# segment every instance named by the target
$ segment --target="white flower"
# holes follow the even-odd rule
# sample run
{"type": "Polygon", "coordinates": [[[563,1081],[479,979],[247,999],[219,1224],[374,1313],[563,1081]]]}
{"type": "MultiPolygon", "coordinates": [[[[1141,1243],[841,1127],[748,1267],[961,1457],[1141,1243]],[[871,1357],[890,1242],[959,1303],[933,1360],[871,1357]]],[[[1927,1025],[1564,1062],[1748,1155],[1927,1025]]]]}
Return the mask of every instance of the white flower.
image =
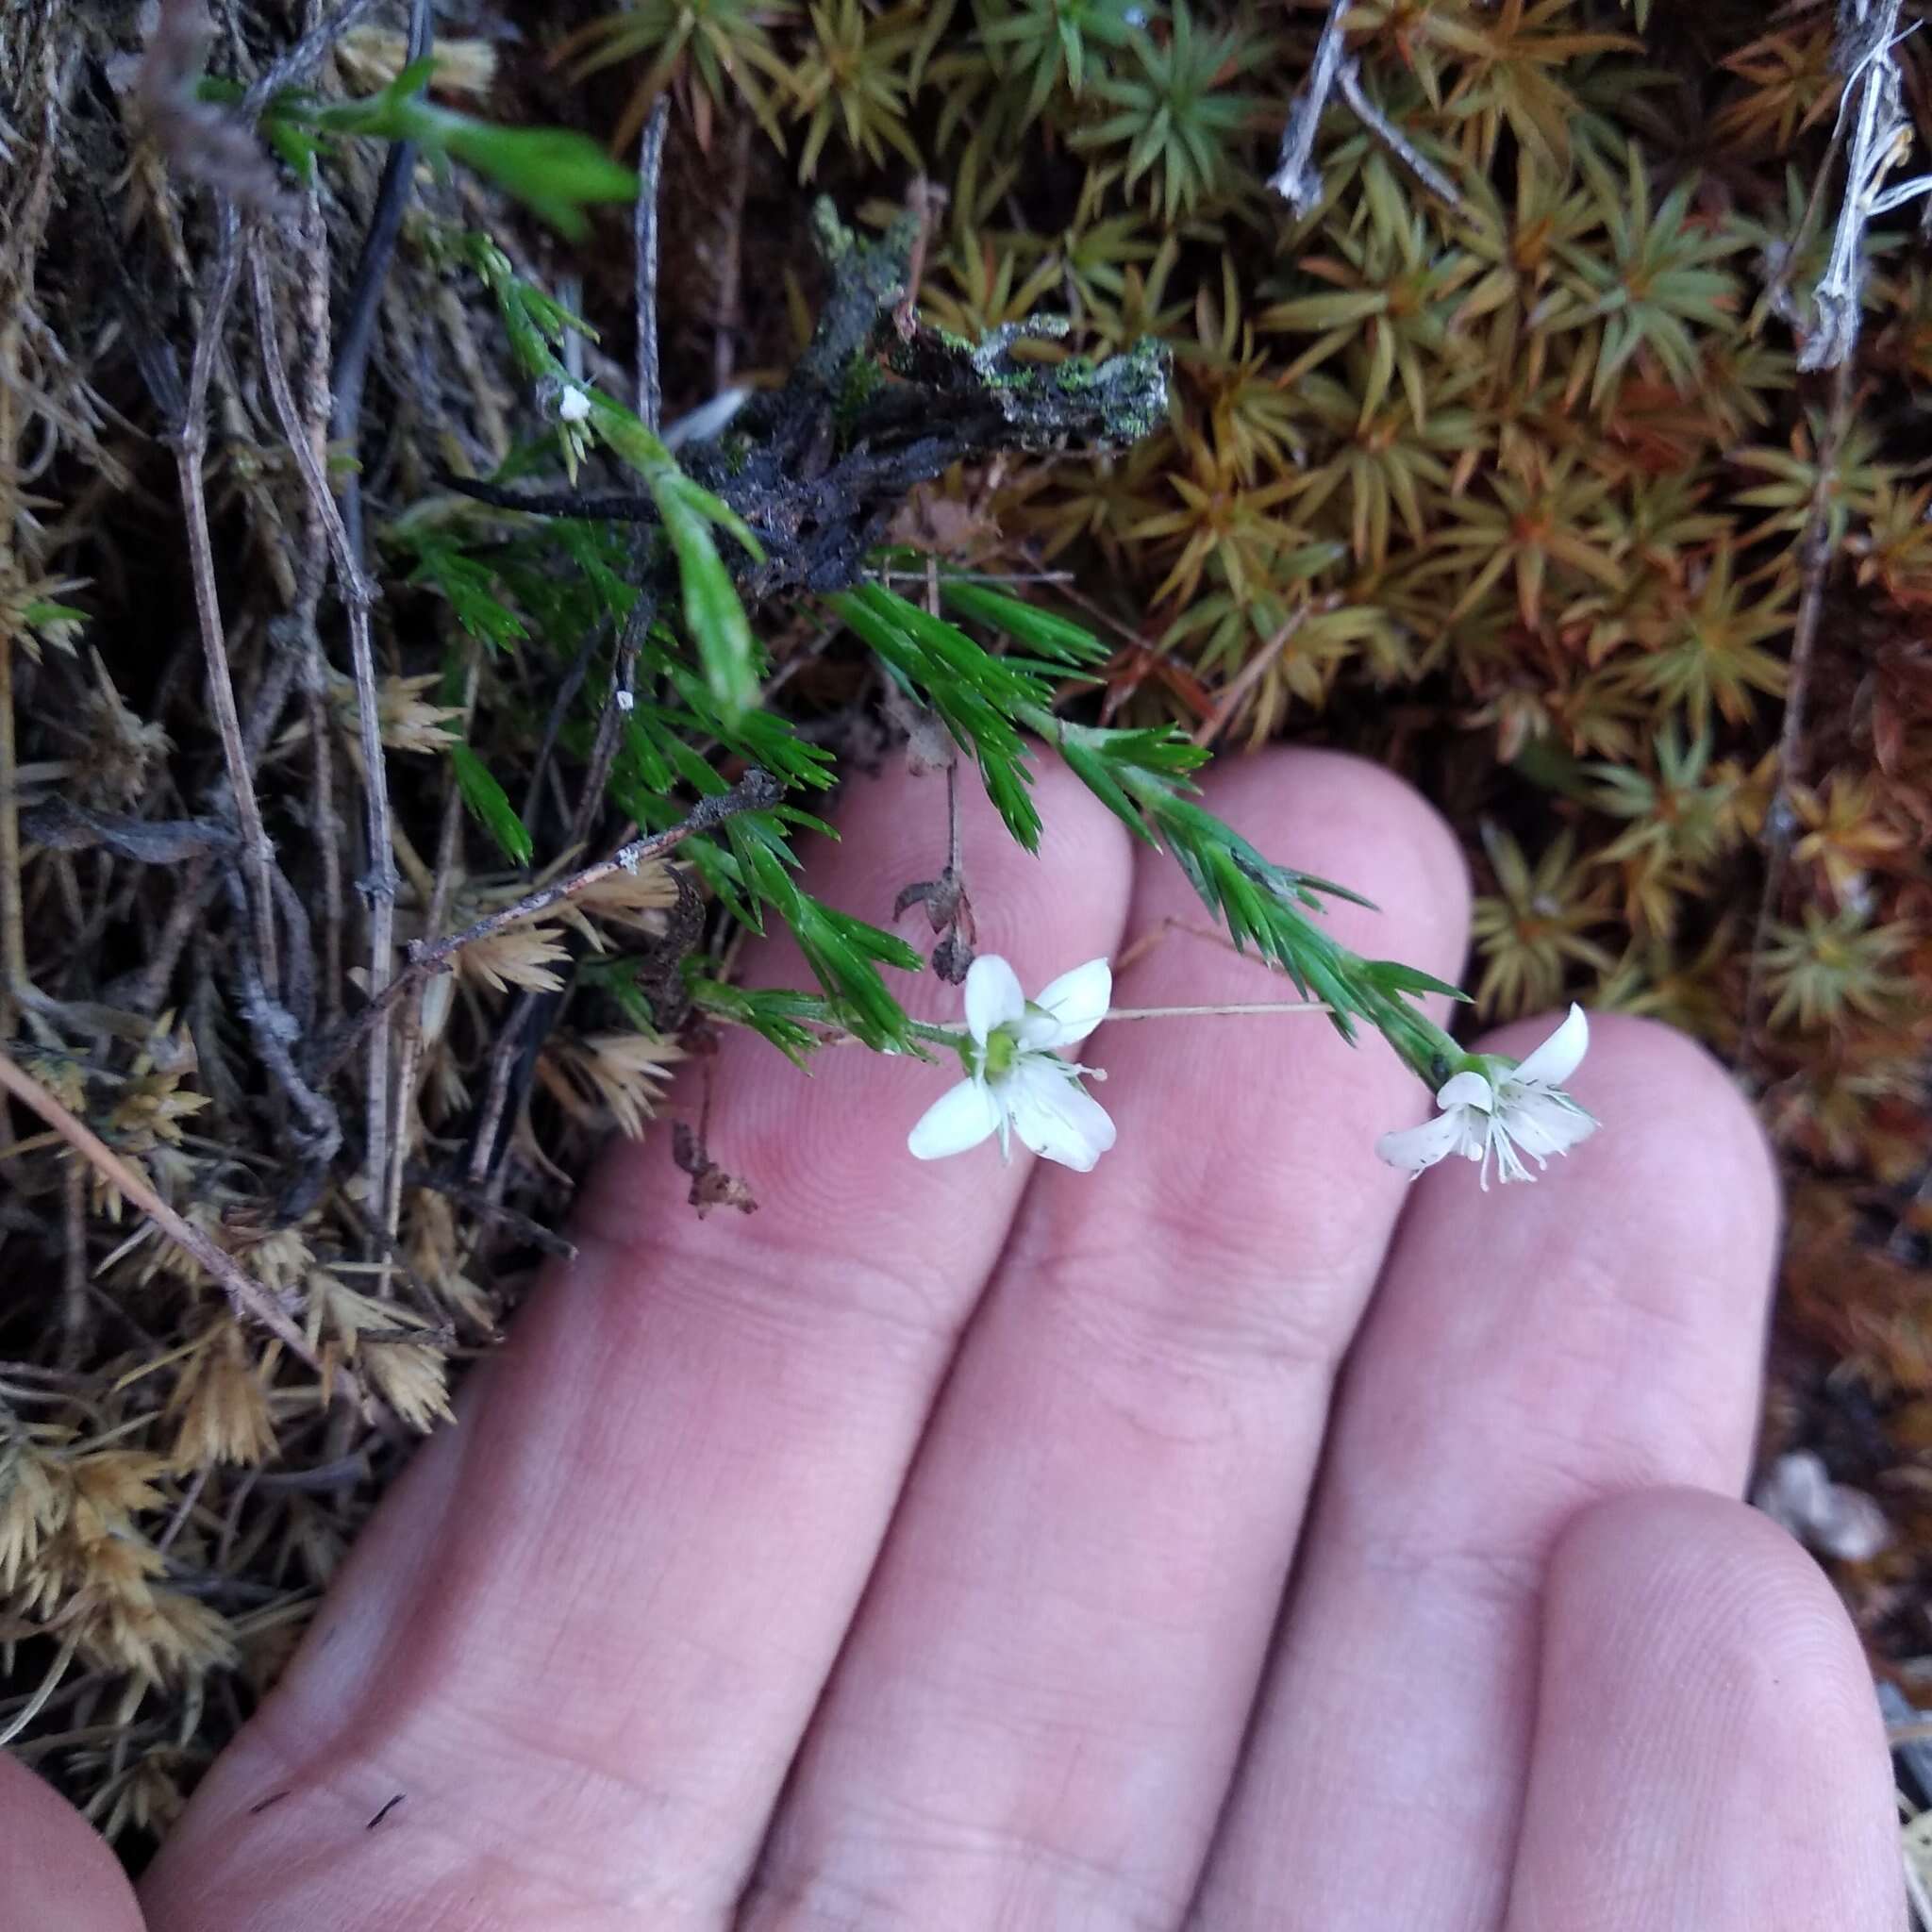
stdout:
{"type": "Polygon", "coordinates": [[[1533,1180],[1518,1149],[1545,1168],[1549,1155],[1565,1154],[1601,1124],[1560,1088],[1583,1059],[1588,1044],[1588,1022],[1581,1008],[1574,1004],[1557,1030],[1519,1064],[1495,1056],[1474,1057],[1437,1092],[1438,1117],[1415,1128],[1384,1134],[1375,1148],[1381,1159],[1414,1175],[1455,1153],[1480,1162],[1481,1186],[1487,1191],[1491,1155],[1494,1155],[1500,1181],[1533,1180]]]}
{"type": "Polygon", "coordinates": [[[1012,1131],[1031,1151],[1079,1172],[1089,1172],[1115,1141],[1115,1126],[1103,1108],[1080,1086],[1080,1075],[1095,1072],[1060,1058],[1054,1049],[1085,1041],[1106,1014],[1111,996],[1111,973],[1107,959],[1094,959],[1058,977],[1029,1003],[1010,964],[997,956],[980,956],[968,970],[964,990],[968,1041],[961,1044],[969,1076],[931,1106],[908,1137],[910,1153],[924,1160],[966,1151],[998,1132],[1003,1158],[1009,1158],[1012,1131]]]}

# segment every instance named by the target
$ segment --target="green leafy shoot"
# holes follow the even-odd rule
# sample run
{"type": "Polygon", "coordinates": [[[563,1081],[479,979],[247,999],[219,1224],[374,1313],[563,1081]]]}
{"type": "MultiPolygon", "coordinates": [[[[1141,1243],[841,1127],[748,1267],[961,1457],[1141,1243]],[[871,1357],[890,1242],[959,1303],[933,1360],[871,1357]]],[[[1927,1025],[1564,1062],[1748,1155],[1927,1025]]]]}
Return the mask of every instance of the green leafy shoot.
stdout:
{"type": "Polygon", "coordinates": [[[526,866],[534,854],[531,836],[503,789],[481,759],[467,744],[454,743],[447,749],[457,785],[464,805],[513,864],[526,866]]]}
{"type": "Polygon", "coordinates": [[[951,624],[879,585],[833,595],[825,602],[875,654],[910,697],[933,709],[956,742],[976,759],[989,796],[1017,841],[1027,851],[1037,851],[1042,825],[1031,796],[1033,774],[1015,718],[1051,704],[1052,683],[1023,661],[995,656],[951,624]]]}
{"type": "MultiPolygon", "coordinates": [[[[381,92],[360,99],[327,103],[304,91],[289,91],[273,97],[262,116],[262,130],[276,151],[305,180],[311,178],[315,156],[329,138],[364,138],[413,142],[424,154],[458,158],[519,200],[568,238],[580,241],[588,234],[586,206],[635,200],[638,184],[634,171],[615,161],[591,138],[571,129],[502,127],[437,105],[425,98],[435,63],[427,58],[406,66],[381,92]]],[[[240,99],[243,90],[233,83],[206,77],[197,88],[202,99],[229,102],[240,99]]]]}
{"type": "Polygon", "coordinates": [[[1147,177],[1152,204],[1170,225],[1206,200],[1238,193],[1241,186],[1240,168],[1244,133],[1269,110],[1264,97],[1235,91],[1232,79],[1274,58],[1274,42],[1244,23],[1224,32],[1196,26],[1186,0],[1174,0],[1170,32],[1158,41],[1142,28],[1128,38],[1121,58],[1092,83],[1092,91],[1111,112],[1072,136],[1071,146],[1083,151],[1125,148],[1125,190],[1147,177]]]}
{"type": "Polygon", "coordinates": [[[574,381],[556,351],[568,330],[591,333],[552,298],[517,275],[506,255],[485,236],[472,235],[467,254],[496,299],[516,360],[525,375],[554,395],[582,398],[580,418],[558,425],[567,467],[574,469],[582,446],[594,439],[641,478],[658,514],[677,565],[684,627],[719,706],[728,717],[741,714],[758,702],[759,655],[741,599],[713,536],[721,528],[758,562],[764,554],[753,531],[727,504],[683,475],[666,445],[631,410],[592,385],[574,381]]]}
{"type": "Polygon", "coordinates": [[[1008,636],[1052,662],[1074,669],[1094,667],[1104,662],[1108,654],[1106,644],[1083,627],[1060,616],[975,582],[941,576],[941,600],[960,616],[1008,636]]]}
{"type": "Polygon", "coordinates": [[[611,65],[645,55],[652,62],[635,87],[612,134],[612,148],[625,149],[634,141],[658,94],[686,76],[691,84],[683,89],[703,145],[708,145],[714,109],[725,104],[734,89],[774,141],[781,141],[772,98],[763,81],[790,90],[792,73],[770,38],[769,25],[796,11],[791,0],[634,0],[634,4],[578,26],[553,51],[553,62],[576,58],[571,77],[578,80],[611,65]]]}
{"type": "Polygon", "coordinates": [[[405,581],[432,591],[448,604],[464,632],[496,652],[508,649],[527,636],[526,625],[511,605],[496,594],[494,575],[486,566],[464,555],[458,544],[445,533],[413,526],[404,518],[388,534],[412,552],[417,560],[405,581]]]}
{"type": "Polygon", "coordinates": [[[800,862],[790,847],[781,815],[770,811],[738,814],[724,829],[740,889],[774,908],[785,921],[813,974],[836,1008],[838,1024],[875,1051],[919,1053],[908,1017],[887,991],[877,970],[883,963],[910,973],[924,970],[923,957],[904,941],[828,906],[802,891],[791,876],[800,862]]]}
{"type": "Polygon", "coordinates": [[[1197,801],[1191,775],[1207,755],[1172,726],[1108,730],[1043,715],[1028,722],[1050,736],[1068,765],[1135,832],[1169,854],[1240,950],[1252,947],[1287,974],[1304,997],[1323,1001],[1342,1038],[1354,1041],[1357,1017],[1370,1021],[1426,1081],[1447,1047],[1445,1036],[1408,1005],[1405,996],[1429,991],[1461,999],[1459,991],[1400,962],[1367,960],[1327,935],[1308,918],[1332,897],[1369,907],[1372,903],[1342,885],[1276,864],[1197,801]]]}
{"type": "Polygon", "coordinates": [[[687,989],[695,1007],[715,1021],[743,1026],[758,1034],[801,1068],[807,1067],[808,1055],[824,1043],[824,1035],[813,1028],[840,1029],[842,1024],[838,1008],[824,996],[780,989],[748,989],[728,985],[688,970],[687,989]]]}
{"type": "Polygon", "coordinates": [[[1368,1018],[1427,1079],[1444,1048],[1444,1036],[1407,1004],[1407,994],[1457,991],[1400,963],[1365,960],[1329,937],[1308,918],[1330,897],[1371,904],[1343,886],[1275,864],[1199,803],[1193,776],[1209,754],[1170,725],[1120,729],[1083,725],[1055,714],[1051,680],[1058,668],[1094,663],[1105,647],[1078,625],[981,586],[943,580],[941,593],[949,607],[1029,643],[1047,662],[994,656],[952,625],[876,584],[826,600],[915,695],[931,706],[962,748],[974,753],[991,798],[1016,839],[1036,850],[1041,824],[1033,804],[1026,730],[1049,741],[1072,770],[1139,838],[1170,855],[1239,948],[1252,947],[1286,973],[1304,996],[1324,1002],[1339,1031],[1352,1041],[1357,1018],[1368,1018]]]}
{"type": "MultiPolygon", "coordinates": [[[[898,938],[826,905],[800,889],[793,876],[801,862],[790,845],[792,828],[827,829],[808,814],[783,807],[738,813],[715,834],[688,839],[679,849],[707,888],[740,924],[758,933],[766,930],[764,909],[774,909],[789,927],[829,1002],[824,1020],[878,1051],[920,1054],[915,1025],[886,988],[878,969],[882,964],[915,973],[925,963],[918,952],[898,938]]],[[[679,820],[685,810],[667,794],[679,780],[707,796],[727,790],[726,782],[691,746],[668,715],[640,702],[629,718],[610,785],[613,801],[644,828],[662,828],[679,820]]],[[[775,761],[765,767],[783,774],[775,761]]]]}
{"type": "Polygon", "coordinates": [[[975,8],[980,42],[997,69],[1024,92],[1019,116],[1022,126],[1037,120],[1062,81],[1069,96],[1080,96],[1086,85],[1091,42],[1105,50],[1123,46],[1152,9],[1138,8],[1129,0],[979,0],[975,8]]]}

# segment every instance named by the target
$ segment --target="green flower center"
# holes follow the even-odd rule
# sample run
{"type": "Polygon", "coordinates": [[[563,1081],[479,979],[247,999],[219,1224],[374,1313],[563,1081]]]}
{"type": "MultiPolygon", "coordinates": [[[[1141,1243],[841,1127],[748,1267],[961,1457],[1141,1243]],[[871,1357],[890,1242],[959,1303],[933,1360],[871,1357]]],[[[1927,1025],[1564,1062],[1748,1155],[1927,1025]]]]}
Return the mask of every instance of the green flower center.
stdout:
{"type": "Polygon", "coordinates": [[[997,1079],[1010,1072],[1018,1058],[1020,1049],[1016,1034],[1009,1027],[999,1027],[991,1034],[986,1041],[984,1067],[988,1079],[997,1079]]]}

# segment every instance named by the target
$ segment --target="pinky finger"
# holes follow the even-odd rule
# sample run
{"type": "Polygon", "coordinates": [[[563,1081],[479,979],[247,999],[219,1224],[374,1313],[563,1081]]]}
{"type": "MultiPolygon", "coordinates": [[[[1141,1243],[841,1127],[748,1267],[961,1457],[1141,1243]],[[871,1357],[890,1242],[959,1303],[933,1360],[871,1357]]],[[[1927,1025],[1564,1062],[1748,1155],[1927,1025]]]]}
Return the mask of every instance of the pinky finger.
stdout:
{"type": "Polygon", "coordinates": [[[1622,1496],[1586,1510],[1557,1547],[1548,1582],[1537,1737],[1506,1932],[1899,1932],[1906,1923],[1898,1833],[1882,1724],[1857,1638],[1824,1576],[1785,1534],[1743,1505],[1696,1491],[1670,1491],[1622,1496]]]}

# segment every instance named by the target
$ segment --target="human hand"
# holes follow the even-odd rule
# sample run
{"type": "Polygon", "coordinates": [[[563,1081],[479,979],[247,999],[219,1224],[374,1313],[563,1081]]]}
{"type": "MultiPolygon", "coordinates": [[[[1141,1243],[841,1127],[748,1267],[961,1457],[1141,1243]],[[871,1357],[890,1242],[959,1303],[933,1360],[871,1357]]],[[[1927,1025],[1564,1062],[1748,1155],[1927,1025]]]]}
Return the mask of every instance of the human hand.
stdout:
{"type": "MultiPolygon", "coordinates": [[[[904,1141],[947,1072],[828,1051],[808,1083],[758,1041],[728,1041],[716,1064],[714,1154],[756,1186],[761,1211],[697,1223],[660,1143],[615,1151],[586,1192],[575,1264],[556,1271],[376,1517],[277,1692],[208,1776],[142,1888],[153,1932],[1893,1932],[1904,1917],[1884,1740],[1857,1644],[1823,1576],[1782,1533],[1741,1505],[1777,1220],[1774,1173],[1748,1110],[1712,1062],[1662,1028],[1607,1018],[1574,1087],[1605,1131],[1536,1187],[1482,1192],[1459,1161],[1407,1184],[1373,1157],[1377,1134],[1424,1117],[1428,1098],[1374,1037],[1353,1052],[1317,1017],[1122,1025],[1090,1042],[1121,1138],[1091,1176],[976,1154],[923,1167],[904,1141]]],[[[1335,908],[1349,941],[1453,977],[1467,938],[1462,863],[1441,823],[1389,776],[1335,756],[1279,752],[1211,780],[1214,808],[1312,872],[1349,880],[1389,909],[1335,908]]],[[[1041,860],[1018,853],[984,808],[967,813],[967,862],[984,945],[1013,959],[1028,987],[1191,909],[1187,887],[1059,773],[1047,772],[1041,860]]],[[[135,1932],[142,1913],[104,1846],[26,1772],[0,1764],[0,1932],[135,1932]]],[[[818,889],[867,917],[933,865],[936,788],[861,781],[818,889]]],[[[1135,1005],[1267,997],[1258,968],[1183,935],[1153,948],[1122,982],[1135,1005]]],[[[775,984],[801,970],[775,945],[751,977],[775,984]]],[[[957,1019],[957,994],[925,986],[922,1014],[957,1019]]],[[[1498,1042],[1519,1055],[1549,1027],[1530,1022],[1498,1042]]]]}

